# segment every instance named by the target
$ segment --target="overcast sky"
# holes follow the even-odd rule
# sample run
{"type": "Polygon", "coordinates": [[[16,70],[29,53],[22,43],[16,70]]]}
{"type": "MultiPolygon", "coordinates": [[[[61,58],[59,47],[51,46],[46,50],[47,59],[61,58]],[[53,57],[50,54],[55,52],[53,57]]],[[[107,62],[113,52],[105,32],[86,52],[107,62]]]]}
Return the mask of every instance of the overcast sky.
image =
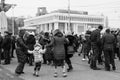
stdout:
{"type": "MultiPolygon", "coordinates": [[[[70,2],[71,6],[70,6],[72,10],[84,11],[88,11],[88,13],[94,15],[98,15],[102,14],[106,16],[108,16],[110,23],[109,21],[110,25],[110,26],[117,27],[120,25],[120,0],[70,0],[70,2]]],[[[48,12],[59,9],[67,9],[68,7],[68,0],[6,0],[6,3],[13,4],[17,4],[17,5],[14,9],[14,16],[35,16],[35,15],[37,11],[37,7],[41,7],[42,6],[47,7],[47,10],[48,12]]],[[[13,16],[12,11],[12,9],[11,9],[7,12],[7,16],[13,16]]]]}

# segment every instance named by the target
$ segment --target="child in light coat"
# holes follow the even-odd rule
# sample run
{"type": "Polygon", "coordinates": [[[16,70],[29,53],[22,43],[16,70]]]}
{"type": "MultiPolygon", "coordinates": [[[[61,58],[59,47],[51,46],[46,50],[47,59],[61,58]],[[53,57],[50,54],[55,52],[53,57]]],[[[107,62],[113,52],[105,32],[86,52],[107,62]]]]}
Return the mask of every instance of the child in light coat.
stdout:
{"type": "Polygon", "coordinates": [[[28,50],[28,54],[29,53],[34,55],[34,58],[35,66],[33,75],[37,77],[39,77],[39,73],[41,66],[41,65],[43,61],[43,54],[45,53],[46,49],[42,49],[42,47],[38,42],[37,40],[36,43],[34,47],[34,50],[32,51],[28,50]]]}

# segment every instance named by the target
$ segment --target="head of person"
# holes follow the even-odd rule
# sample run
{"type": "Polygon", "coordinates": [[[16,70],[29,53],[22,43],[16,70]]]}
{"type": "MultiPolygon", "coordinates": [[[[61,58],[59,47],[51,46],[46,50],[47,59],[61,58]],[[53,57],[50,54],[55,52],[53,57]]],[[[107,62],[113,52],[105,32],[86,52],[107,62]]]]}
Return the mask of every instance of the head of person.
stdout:
{"type": "Polygon", "coordinates": [[[110,29],[106,29],[106,33],[110,33],[111,32],[110,29]]]}
{"type": "Polygon", "coordinates": [[[6,31],[4,32],[4,36],[6,36],[10,34],[8,33],[10,32],[6,31]]]}
{"type": "Polygon", "coordinates": [[[24,36],[25,32],[25,30],[20,30],[19,32],[19,36],[22,37],[24,36]]]}
{"type": "Polygon", "coordinates": [[[45,32],[44,35],[47,39],[49,36],[49,32],[45,32]]]}
{"type": "Polygon", "coordinates": [[[63,35],[63,33],[58,29],[56,29],[53,34],[55,36],[62,37],[63,35]]]}
{"type": "Polygon", "coordinates": [[[99,25],[98,28],[100,31],[104,28],[103,27],[102,25],[99,25]]]}

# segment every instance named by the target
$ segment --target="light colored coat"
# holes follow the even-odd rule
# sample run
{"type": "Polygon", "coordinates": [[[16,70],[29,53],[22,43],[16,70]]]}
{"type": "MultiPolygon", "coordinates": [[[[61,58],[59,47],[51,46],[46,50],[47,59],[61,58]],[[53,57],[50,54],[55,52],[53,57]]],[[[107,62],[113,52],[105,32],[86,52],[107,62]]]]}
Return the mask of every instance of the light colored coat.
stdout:
{"type": "Polygon", "coordinates": [[[28,50],[29,53],[34,55],[34,61],[37,62],[43,62],[43,54],[45,53],[46,49],[42,49],[42,47],[38,42],[35,46],[33,51],[28,50]]]}

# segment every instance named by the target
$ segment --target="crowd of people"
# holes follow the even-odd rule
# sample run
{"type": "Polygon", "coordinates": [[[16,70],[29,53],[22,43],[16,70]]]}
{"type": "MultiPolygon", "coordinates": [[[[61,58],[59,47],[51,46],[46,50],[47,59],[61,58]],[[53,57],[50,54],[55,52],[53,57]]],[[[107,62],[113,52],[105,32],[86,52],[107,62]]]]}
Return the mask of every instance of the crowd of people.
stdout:
{"type": "Polygon", "coordinates": [[[37,77],[39,76],[39,72],[41,68],[42,64],[45,64],[54,66],[55,71],[54,72],[54,77],[58,77],[58,67],[61,67],[62,69],[63,77],[67,77],[67,72],[71,72],[73,69],[73,67],[70,58],[72,58],[75,53],[80,53],[78,54],[80,57],[81,53],[83,55],[83,59],[81,60],[88,60],[88,64],[90,64],[90,68],[94,70],[100,70],[100,68],[98,68],[98,64],[102,65],[105,64],[105,69],[106,71],[110,71],[111,69],[111,64],[112,66],[112,70],[116,70],[115,61],[113,60],[118,57],[119,61],[120,59],[120,31],[111,31],[110,29],[106,29],[105,33],[101,33],[103,26],[99,25],[97,29],[93,31],[87,30],[85,34],[83,35],[77,36],[79,35],[74,35],[73,33],[69,32],[67,34],[63,34],[59,29],[54,30],[54,32],[52,33],[46,32],[42,32],[38,34],[28,33],[28,32],[24,30],[20,30],[19,33],[20,34],[16,37],[11,35],[13,34],[6,31],[4,36],[3,38],[0,34],[0,64],[2,59],[3,61],[4,59],[4,65],[8,65],[14,57],[14,49],[16,52],[16,54],[18,62],[17,68],[15,70],[15,74],[19,75],[24,74],[24,67],[26,63],[30,65],[28,66],[35,66],[33,75],[37,77]],[[68,66],[67,70],[65,64],[65,62],[68,66]],[[117,53],[117,57],[116,56],[117,53]]]}

